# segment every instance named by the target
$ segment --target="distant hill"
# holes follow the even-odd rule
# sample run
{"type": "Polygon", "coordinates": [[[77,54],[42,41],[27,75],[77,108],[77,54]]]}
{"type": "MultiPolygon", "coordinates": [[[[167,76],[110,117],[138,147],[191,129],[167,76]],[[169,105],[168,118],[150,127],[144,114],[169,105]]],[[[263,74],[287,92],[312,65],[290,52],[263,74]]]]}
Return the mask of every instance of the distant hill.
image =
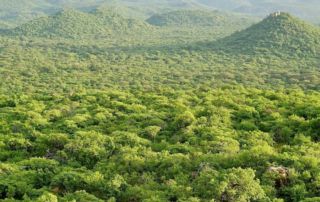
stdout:
{"type": "Polygon", "coordinates": [[[0,28],[15,27],[37,18],[40,16],[48,15],[52,15],[62,9],[67,8],[72,8],[83,11],[91,11],[97,8],[102,7],[117,7],[117,9],[123,11],[124,16],[134,17],[146,19],[156,12],[161,12],[170,9],[193,8],[202,8],[203,6],[194,0],[160,0],[162,1],[154,0],[138,0],[134,1],[128,0],[1,0],[0,13],[0,21],[4,22],[0,24],[0,28]]]}
{"type": "Polygon", "coordinates": [[[265,16],[272,12],[279,11],[289,12],[306,20],[314,22],[318,22],[320,19],[319,8],[320,10],[320,1],[316,0],[260,0],[256,1],[252,0],[197,0],[197,2],[209,7],[214,8],[222,10],[227,10],[247,14],[258,16],[265,16]]]}
{"type": "Polygon", "coordinates": [[[2,21],[2,23],[0,23],[0,28],[9,28],[14,27],[17,25],[22,24],[36,18],[56,11],[52,6],[52,5],[47,2],[43,0],[31,0],[33,1],[27,0],[1,0],[0,13],[0,21],[2,21]]]}
{"type": "Polygon", "coordinates": [[[242,15],[238,15],[224,12],[217,11],[203,10],[176,10],[178,11],[173,11],[161,14],[154,15],[147,20],[150,24],[158,26],[220,26],[227,25],[231,26],[233,24],[237,25],[241,24],[242,25],[249,24],[254,22],[254,18],[242,15]]]}
{"type": "Polygon", "coordinates": [[[262,21],[240,32],[235,33],[230,36],[223,39],[219,42],[222,49],[234,52],[249,53],[262,53],[271,52],[281,54],[312,54],[314,55],[320,51],[320,29],[317,27],[307,23],[287,13],[273,13],[262,21]]]}
{"type": "Polygon", "coordinates": [[[10,28],[10,24],[7,22],[0,21],[0,30],[3,29],[9,29],[10,28]]]}
{"type": "MultiPolygon", "coordinates": [[[[163,11],[161,12],[167,11],[171,9],[186,9],[207,8],[206,6],[200,3],[196,0],[160,0],[162,1],[156,0],[134,0],[136,1],[128,0],[117,0],[116,2],[120,3],[120,4],[138,8],[143,8],[146,10],[156,12],[163,11]]],[[[113,1],[107,1],[107,3],[111,2],[113,1]]]]}
{"type": "Polygon", "coordinates": [[[98,10],[91,13],[86,13],[70,9],[66,9],[52,16],[42,17],[20,26],[8,32],[11,35],[27,36],[38,37],[55,37],[72,38],[87,37],[106,36],[115,34],[130,33],[137,31],[144,31],[150,29],[150,25],[146,23],[135,20],[125,18],[112,11],[107,9],[103,10],[98,10]]]}
{"type": "Polygon", "coordinates": [[[0,21],[4,22],[0,24],[0,28],[15,27],[44,15],[51,15],[64,8],[72,8],[83,11],[90,11],[102,6],[114,6],[120,8],[124,11],[125,16],[141,18],[145,19],[157,13],[160,13],[184,9],[215,9],[236,12],[262,17],[274,11],[283,11],[292,13],[297,16],[315,23],[320,22],[320,16],[319,12],[320,6],[320,1],[316,0],[280,0],[261,0],[257,1],[249,0],[171,0],[134,0],[136,1],[128,0],[1,0],[0,13],[0,21]]]}

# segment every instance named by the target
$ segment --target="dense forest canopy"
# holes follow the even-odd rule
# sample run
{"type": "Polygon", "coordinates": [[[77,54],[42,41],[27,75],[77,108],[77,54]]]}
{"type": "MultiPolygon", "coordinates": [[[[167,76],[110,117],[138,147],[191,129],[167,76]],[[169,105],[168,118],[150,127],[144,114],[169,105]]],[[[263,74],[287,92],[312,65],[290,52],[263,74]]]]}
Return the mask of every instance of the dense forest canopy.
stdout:
{"type": "Polygon", "coordinates": [[[242,31],[234,34],[222,40],[222,47],[226,49],[231,49],[243,52],[275,51],[279,53],[285,53],[290,54],[294,53],[310,55],[318,55],[320,48],[320,30],[319,28],[294,17],[287,13],[280,12],[278,13],[274,13],[270,15],[261,22],[242,31]]]}
{"type": "Polygon", "coordinates": [[[53,0],[11,1],[2,0],[0,8],[0,201],[9,202],[75,202],[243,202],[316,202],[320,200],[320,28],[287,12],[274,12],[262,19],[247,14],[248,8],[253,9],[252,13],[259,16],[270,8],[286,8],[282,10],[302,11],[298,14],[307,18],[315,15],[312,11],[318,7],[318,1],[312,1],[313,5],[296,0],[292,1],[216,1],[194,0],[154,1],[53,0]],[[267,10],[259,11],[266,4],[267,10]],[[234,13],[229,10],[245,11],[234,13]]]}
{"type": "Polygon", "coordinates": [[[230,27],[239,25],[244,26],[249,23],[254,23],[254,18],[243,15],[238,15],[231,13],[217,11],[203,10],[178,10],[176,11],[172,11],[166,13],[156,14],[150,17],[147,21],[151,24],[157,26],[195,26],[199,27],[212,26],[210,27],[217,26],[221,26],[230,27]]]}
{"type": "Polygon", "coordinates": [[[41,201],[56,200],[66,201],[77,198],[81,201],[165,201],[209,201],[213,199],[220,201],[276,201],[282,199],[286,201],[315,201],[319,193],[319,133],[320,93],[305,93],[301,90],[279,91],[240,88],[206,89],[198,89],[194,91],[181,91],[163,90],[157,93],[106,91],[85,91],[67,95],[25,94],[1,98],[1,149],[0,158],[2,162],[0,180],[1,198],[30,201],[35,200],[41,201]]]}
{"type": "Polygon", "coordinates": [[[110,9],[99,9],[94,11],[90,13],[86,13],[70,9],[66,9],[52,16],[40,18],[19,26],[11,31],[10,29],[8,35],[32,36],[35,37],[55,37],[76,38],[80,36],[83,37],[90,37],[107,36],[129,32],[137,32],[150,31],[151,27],[146,23],[130,19],[127,19],[114,12],[110,9]]]}

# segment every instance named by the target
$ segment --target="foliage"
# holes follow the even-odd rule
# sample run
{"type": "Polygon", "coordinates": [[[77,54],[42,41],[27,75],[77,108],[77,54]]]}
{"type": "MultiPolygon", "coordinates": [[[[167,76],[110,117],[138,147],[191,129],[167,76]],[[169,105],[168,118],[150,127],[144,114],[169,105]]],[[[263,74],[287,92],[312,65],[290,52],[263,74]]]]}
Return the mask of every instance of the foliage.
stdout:
{"type": "Polygon", "coordinates": [[[320,33],[320,29],[317,27],[304,22],[299,19],[294,17],[287,13],[273,13],[261,22],[245,30],[238,33],[234,33],[233,35],[222,40],[222,47],[231,51],[249,53],[260,53],[269,54],[269,52],[274,52],[274,54],[290,54],[296,52],[297,54],[304,55],[317,54],[320,49],[320,43],[319,39],[320,33]]]}
{"type": "Polygon", "coordinates": [[[199,27],[204,26],[217,26],[215,27],[222,26],[226,27],[235,26],[243,26],[247,24],[249,25],[254,22],[253,18],[245,16],[233,14],[226,13],[218,11],[194,10],[176,10],[178,11],[173,11],[166,13],[156,14],[152,16],[147,20],[150,24],[158,26],[195,26],[199,27]]]}
{"type": "MultiPolygon", "coordinates": [[[[219,13],[225,18],[220,26],[211,26],[207,20],[213,23],[211,13],[196,11],[177,11],[161,15],[173,25],[167,26],[152,26],[143,21],[128,19],[108,9],[103,8],[88,12],[65,10],[55,15],[37,19],[0,35],[0,201],[63,201],[106,201],[110,202],[155,201],[189,202],[230,201],[319,201],[320,179],[320,146],[319,142],[320,112],[320,96],[319,45],[319,33],[318,29],[287,14],[274,15],[247,29],[224,39],[229,34],[248,25],[224,13],[219,13]],[[197,26],[175,26],[179,24],[191,24],[199,21],[204,23],[197,26]]],[[[91,6],[97,2],[93,0],[87,5],[88,1],[53,1],[60,5],[91,6]]],[[[21,1],[21,6],[36,6],[35,1],[21,1]]],[[[158,1],[149,1],[158,5],[157,9],[167,9],[158,1]]],[[[184,1],[186,7],[197,5],[184,1]]],[[[162,1],[169,5],[178,1],[162,1]]]]}
{"type": "Polygon", "coordinates": [[[27,94],[19,93],[6,98],[14,101],[17,105],[0,108],[0,114],[7,117],[2,119],[1,132],[0,195],[2,199],[11,198],[18,200],[27,199],[42,201],[60,201],[78,200],[103,201],[107,200],[136,201],[152,200],[161,201],[209,201],[213,199],[217,201],[283,200],[288,201],[312,200],[319,195],[319,146],[318,130],[313,130],[320,111],[320,92],[304,92],[300,90],[260,90],[253,88],[225,87],[220,89],[212,89],[173,91],[164,89],[160,92],[147,92],[141,93],[137,90],[133,92],[109,90],[103,91],[91,91],[71,94],[47,95],[40,93],[27,94]],[[33,120],[36,112],[40,119],[46,120],[46,124],[39,128],[33,120]],[[270,168],[278,166],[288,169],[288,175],[280,174],[270,168]],[[62,110],[61,115],[52,120],[48,114],[57,109],[62,110]],[[244,120],[255,124],[254,128],[238,127],[244,120]],[[71,130],[64,123],[74,119],[71,130]],[[108,118],[96,119],[98,113],[108,118]]]}
{"type": "Polygon", "coordinates": [[[53,37],[76,38],[90,37],[92,38],[104,36],[107,36],[129,32],[145,31],[150,29],[147,24],[138,21],[126,19],[113,12],[110,10],[98,10],[92,13],[84,13],[79,11],[66,9],[52,16],[47,17],[43,17],[30,22],[18,27],[8,33],[8,34],[13,35],[18,35],[40,37],[53,37]]]}

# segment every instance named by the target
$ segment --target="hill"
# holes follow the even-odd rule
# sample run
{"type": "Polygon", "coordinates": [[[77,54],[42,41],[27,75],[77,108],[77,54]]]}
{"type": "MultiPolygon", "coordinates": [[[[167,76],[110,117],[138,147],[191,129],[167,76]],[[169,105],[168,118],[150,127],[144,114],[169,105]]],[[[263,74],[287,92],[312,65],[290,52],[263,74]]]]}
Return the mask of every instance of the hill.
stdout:
{"type": "Polygon", "coordinates": [[[225,50],[236,52],[247,53],[270,52],[282,54],[311,54],[315,55],[320,49],[320,32],[319,28],[303,21],[286,13],[273,13],[260,22],[240,32],[235,33],[232,35],[221,40],[219,45],[225,50]]]}
{"type": "Polygon", "coordinates": [[[243,13],[261,17],[278,10],[289,12],[304,19],[317,23],[320,21],[319,9],[320,7],[320,1],[310,0],[308,2],[300,0],[284,0],[280,1],[270,0],[262,0],[258,1],[246,0],[217,0],[213,1],[207,0],[164,0],[160,1],[156,0],[102,0],[33,0],[2,0],[0,10],[0,20],[5,23],[0,24],[0,28],[15,27],[44,15],[51,15],[64,8],[72,8],[83,11],[91,11],[102,6],[117,6],[125,9],[125,16],[141,18],[146,19],[156,13],[159,13],[183,9],[215,9],[243,13]]]}
{"type": "Polygon", "coordinates": [[[167,11],[171,9],[187,9],[206,8],[208,7],[200,3],[196,0],[161,0],[163,1],[155,0],[134,0],[136,1],[128,0],[118,0],[117,2],[123,5],[126,5],[132,7],[138,8],[142,8],[151,13],[154,12],[158,12],[163,11],[161,12],[167,11]]]}
{"type": "Polygon", "coordinates": [[[253,22],[253,18],[247,17],[248,16],[239,15],[223,12],[218,11],[200,10],[176,10],[178,11],[173,11],[165,13],[160,14],[156,14],[152,16],[147,20],[150,24],[158,26],[218,26],[236,24],[248,24],[253,22]]]}
{"type": "Polygon", "coordinates": [[[261,0],[257,1],[249,0],[214,0],[216,1],[208,0],[197,0],[197,2],[204,5],[208,7],[224,10],[234,11],[236,12],[258,16],[264,16],[268,14],[279,10],[291,13],[303,19],[315,22],[319,21],[320,17],[319,15],[320,1],[314,0],[307,0],[309,1],[301,0],[280,0],[282,1],[274,0],[261,0]]]}
{"type": "Polygon", "coordinates": [[[49,4],[45,1],[41,0],[35,0],[31,1],[27,0],[1,0],[0,13],[0,28],[11,28],[29,21],[38,17],[43,16],[47,13],[48,14],[54,12],[54,9],[53,9],[51,4],[49,4]]]}
{"type": "Polygon", "coordinates": [[[48,16],[39,18],[28,23],[22,25],[8,32],[10,33],[8,34],[21,36],[44,37],[60,37],[67,38],[90,37],[94,37],[107,36],[115,34],[130,33],[134,31],[141,31],[146,30],[150,28],[146,23],[130,19],[127,19],[107,9],[103,10],[98,10],[91,13],[86,13],[74,10],[69,10],[64,10],[52,16],[48,16]]]}
{"type": "Polygon", "coordinates": [[[52,15],[62,9],[67,8],[71,8],[83,11],[91,11],[96,9],[100,7],[119,7],[116,9],[125,11],[123,16],[136,17],[145,19],[149,17],[153,14],[157,12],[161,12],[169,9],[186,8],[202,8],[201,5],[193,1],[187,0],[180,0],[154,1],[137,0],[139,1],[118,0],[120,1],[108,0],[37,0],[1,0],[0,15],[0,22],[3,21],[3,23],[0,23],[0,28],[13,28],[23,24],[31,20],[37,19],[38,17],[48,15],[52,15]]]}

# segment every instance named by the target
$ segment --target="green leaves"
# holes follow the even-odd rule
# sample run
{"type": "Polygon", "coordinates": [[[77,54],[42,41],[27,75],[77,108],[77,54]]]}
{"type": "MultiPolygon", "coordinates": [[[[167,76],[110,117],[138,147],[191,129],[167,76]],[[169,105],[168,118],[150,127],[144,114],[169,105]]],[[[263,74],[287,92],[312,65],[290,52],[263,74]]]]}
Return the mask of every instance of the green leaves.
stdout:
{"type": "Polygon", "coordinates": [[[69,158],[74,158],[82,164],[90,168],[91,168],[100,160],[104,158],[108,158],[108,154],[109,155],[113,152],[114,148],[114,144],[111,138],[101,134],[94,131],[89,131],[87,132],[79,132],[75,135],[74,139],[71,139],[67,145],[65,147],[65,151],[69,154],[69,158]]]}
{"type": "Polygon", "coordinates": [[[254,179],[255,177],[254,171],[251,169],[243,170],[245,169],[233,169],[228,172],[228,174],[223,177],[224,179],[223,181],[218,184],[220,184],[217,190],[219,192],[217,192],[221,201],[225,201],[236,202],[236,201],[243,202],[254,200],[260,200],[266,198],[265,194],[263,190],[260,186],[259,181],[254,179]]]}
{"type": "Polygon", "coordinates": [[[154,140],[160,131],[161,129],[161,127],[157,126],[149,126],[145,128],[143,134],[148,138],[150,138],[154,140]]]}
{"type": "Polygon", "coordinates": [[[175,119],[175,123],[178,129],[179,128],[185,128],[189,126],[195,121],[195,117],[194,116],[190,111],[185,111],[187,112],[183,112],[183,113],[178,115],[175,119]]]}
{"type": "Polygon", "coordinates": [[[201,195],[198,195],[204,197],[207,199],[214,199],[218,201],[228,201],[233,202],[240,201],[242,202],[254,200],[260,200],[266,198],[264,191],[261,187],[259,181],[255,179],[255,175],[253,169],[247,169],[236,168],[222,172],[218,172],[214,170],[208,169],[202,171],[199,176],[194,182],[198,193],[201,195]]]}
{"type": "Polygon", "coordinates": [[[157,201],[211,201],[271,201],[275,200],[300,201],[317,196],[319,185],[320,146],[317,137],[318,117],[316,113],[320,105],[320,94],[316,92],[304,92],[300,90],[265,90],[233,86],[220,89],[204,89],[178,91],[163,89],[158,92],[142,92],[138,90],[132,92],[111,90],[100,91],[90,90],[72,94],[62,93],[51,95],[36,93],[25,96],[21,93],[8,98],[19,104],[15,108],[6,107],[0,109],[1,122],[0,139],[0,198],[6,199],[39,201],[43,200],[62,201],[78,200],[103,201],[113,200],[128,201],[136,200],[157,201]],[[288,173],[284,180],[280,174],[268,172],[270,167],[286,168],[288,173]],[[40,127],[36,127],[35,120],[48,120],[40,127]]]}

